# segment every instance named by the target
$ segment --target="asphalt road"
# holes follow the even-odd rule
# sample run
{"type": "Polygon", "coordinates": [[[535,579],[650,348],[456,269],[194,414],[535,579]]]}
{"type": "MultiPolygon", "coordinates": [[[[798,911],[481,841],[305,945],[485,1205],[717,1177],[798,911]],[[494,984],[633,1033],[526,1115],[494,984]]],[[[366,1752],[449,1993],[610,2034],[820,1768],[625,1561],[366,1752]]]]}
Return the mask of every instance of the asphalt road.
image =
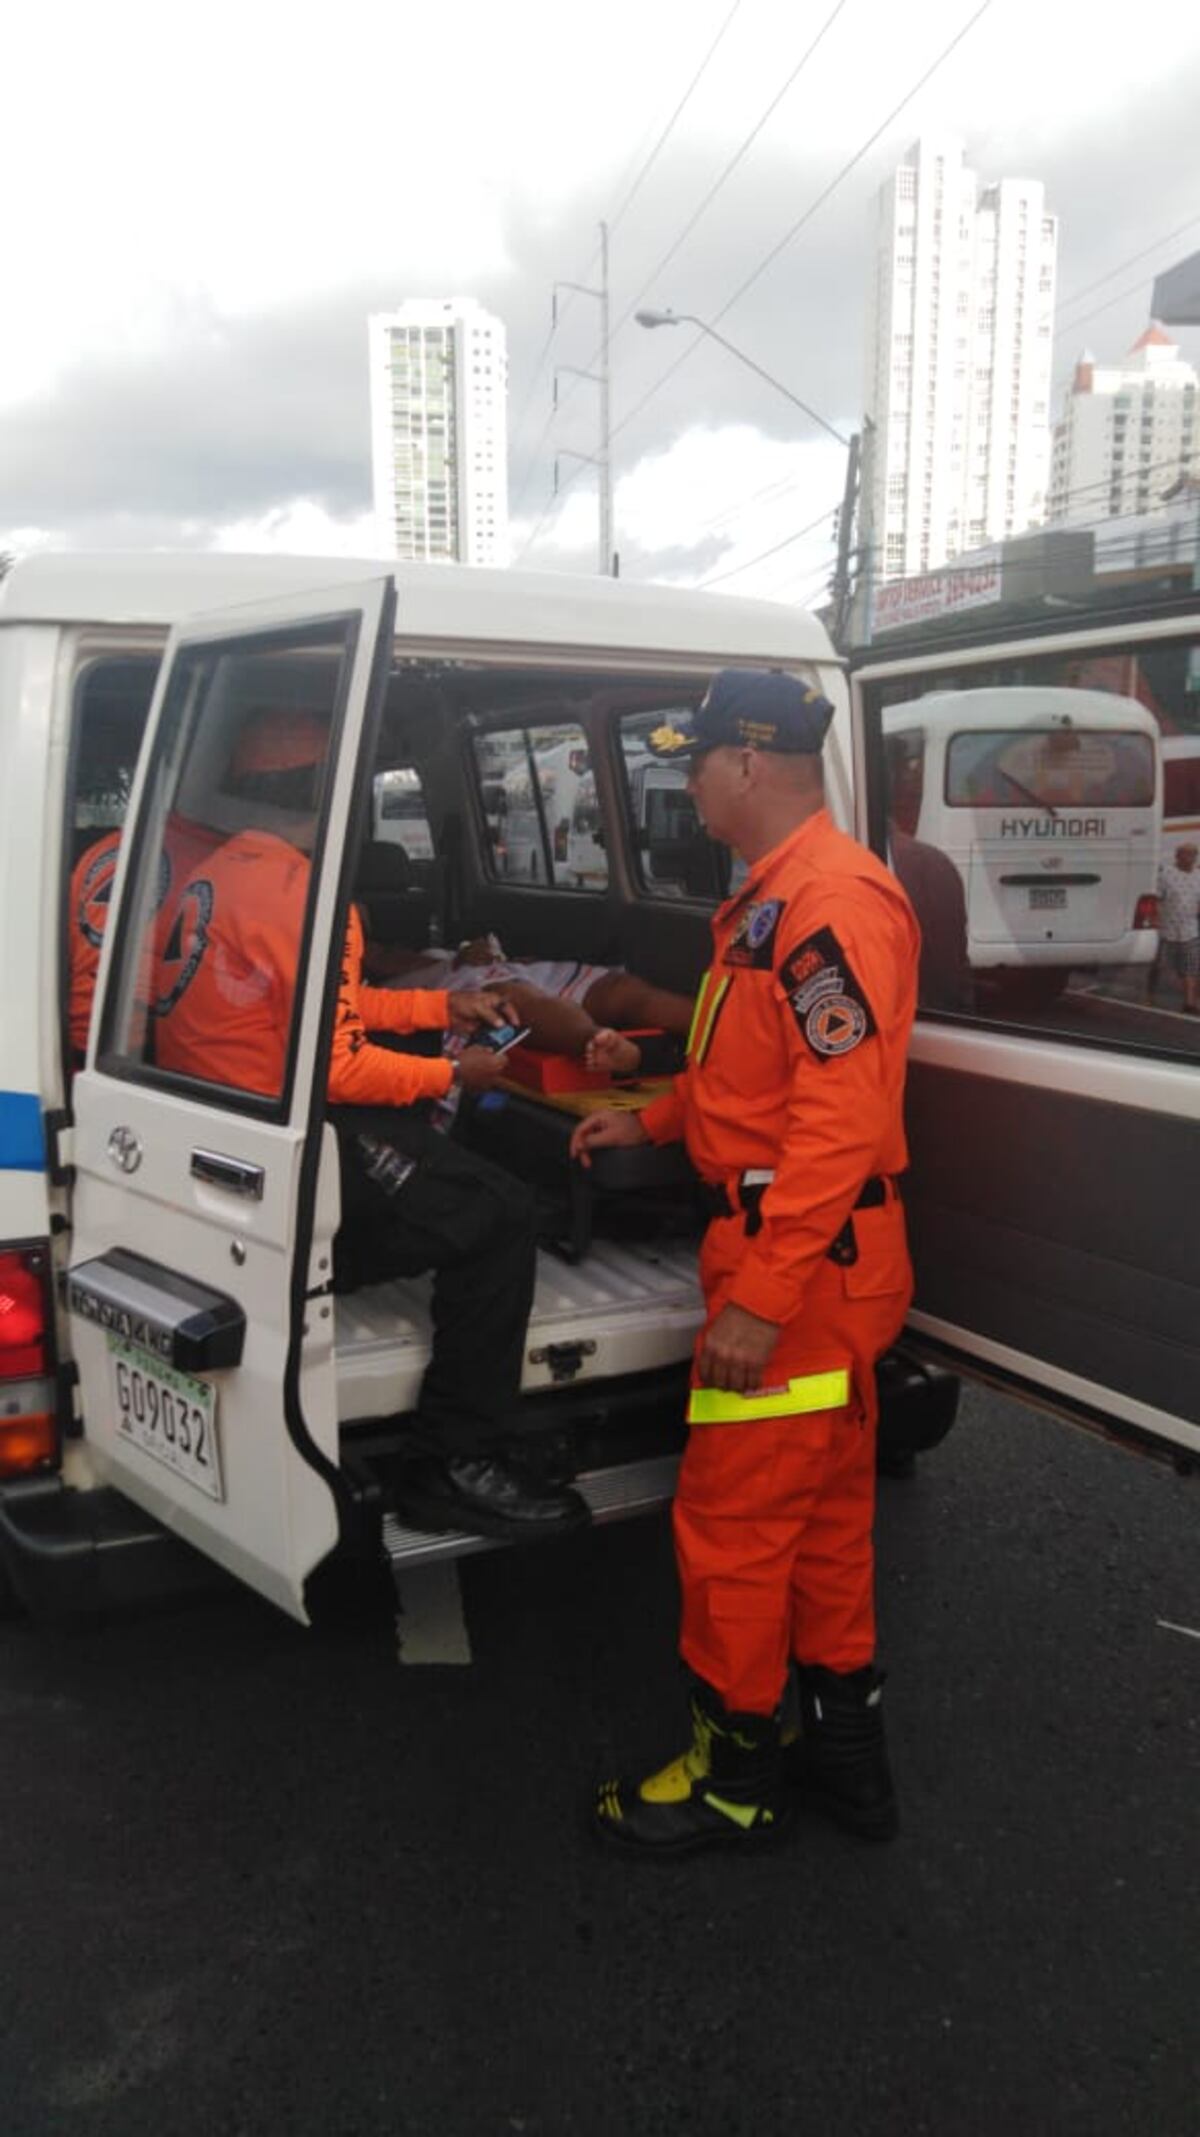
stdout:
{"type": "Polygon", "coordinates": [[[682,1707],[672,1661],[673,1584],[667,1527],[660,1519],[463,1566],[470,1666],[401,1666],[392,1629],[310,1637],[241,1595],[82,1629],[0,1626],[0,1897],[3,1905],[0,2122],[5,2137],[202,2137],[615,2133],[622,2137],[732,2137],[776,2130],[832,2137],[1194,2137],[1200,2125],[1200,1478],[1185,1479],[976,1391],[956,1432],[913,1482],[882,1487],[879,1590],[904,1833],[891,1849],[871,1849],[808,1822],[781,1854],[663,1866],[611,1857],[588,1838],[580,1812],[591,1782],[624,1754],[654,1760],[680,1748],[682,1707]]]}

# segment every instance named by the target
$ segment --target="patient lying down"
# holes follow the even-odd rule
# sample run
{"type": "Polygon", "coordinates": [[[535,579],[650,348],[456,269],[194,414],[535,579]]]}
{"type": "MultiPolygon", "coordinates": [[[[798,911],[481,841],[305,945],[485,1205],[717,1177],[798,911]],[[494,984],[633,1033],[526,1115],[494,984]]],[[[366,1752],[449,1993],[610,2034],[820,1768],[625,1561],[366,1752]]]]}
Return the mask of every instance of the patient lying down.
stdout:
{"type": "Polygon", "coordinates": [[[661,1030],[679,1039],[687,1036],[693,1005],[688,997],[654,986],[622,968],[562,960],[507,959],[493,935],[461,944],[456,951],[428,951],[387,955],[388,972],[406,988],[482,989],[509,1003],[537,1049],[581,1059],[590,1070],[617,1075],[635,1075],[642,1065],[642,1048],[619,1027],[661,1030]]]}

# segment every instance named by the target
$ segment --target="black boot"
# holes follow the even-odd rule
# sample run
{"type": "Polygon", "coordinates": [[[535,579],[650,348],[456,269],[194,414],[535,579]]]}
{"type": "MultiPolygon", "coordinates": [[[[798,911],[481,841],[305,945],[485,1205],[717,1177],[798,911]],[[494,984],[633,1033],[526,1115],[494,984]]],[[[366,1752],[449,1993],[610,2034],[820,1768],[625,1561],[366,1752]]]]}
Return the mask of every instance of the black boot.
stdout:
{"type": "Polygon", "coordinates": [[[693,1744],[662,1770],[643,1779],[628,1776],[601,1784],[594,1803],[594,1820],[603,1837],[632,1849],[666,1857],[715,1846],[763,1846],[784,1836],[792,1810],[781,1781],[779,1717],[728,1712],[713,1689],[699,1680],[692,1680],[693,1744]]]}
{"type": "Polygon", "coordinates": [[[785,1731],[783,1766],[786,1779],[795,1787],[802,1799],[861,1837],[882,1841],[894,1838],[900,1823],[887,1753],[882,1711],[882,1676],[872,1665],[844,1674],[814,1665],[800,1665],[797,1670],[800,1718],[799,1733],[785,1731]]]}
{"type": "Polygon", "coordinates": [[[430,1458],[408,1466],[396,1485],[397,1510],[417,1528],[430,1532],[460,1531],[503,1541],[529,1540],[568,1533],[590,1522],[590,1509],[579,1493],[565,1485],[534,1479],[492,1450],[475,1457],[430,1458]]]}

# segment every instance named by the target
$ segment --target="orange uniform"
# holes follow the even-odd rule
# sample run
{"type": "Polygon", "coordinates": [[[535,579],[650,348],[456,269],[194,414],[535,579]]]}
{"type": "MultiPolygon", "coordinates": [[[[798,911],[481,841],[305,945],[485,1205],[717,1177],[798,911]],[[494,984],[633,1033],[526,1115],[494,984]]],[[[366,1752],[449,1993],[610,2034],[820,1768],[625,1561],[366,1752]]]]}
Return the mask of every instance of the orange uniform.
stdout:
{"type": "MultiPolygon", "coordinates": [[[[122,831],[118,828],[106,833],[84,852],[73,871],[69,891],[69,982],[68,1027],[72,1048],[81,1059],[85,1052],[100,955],[108,919],[122,831]]],[[[156,939],[160,947],[177,909],[172,886],[181,888],[202,858],[212,849],[217,840],[211,830],[173,814],[167,823],[155,889],[156,939]]]]}
{"type": "Polygon", "coordinates": [[[69,963],[68,1024],[71,1047],[80,1058],[86,1051],[93,997],[121,839],[120,829],[103,835],[83,852],[72,873],[68,897],[69,963]]]}
{"type": "Polygon", "coordinates": [[[731,1213],[714,1217],[703,1242],[701,1272],[710,1322],[728,1302],[779,1325],[778,1341],[754,1397],[693,1388],[690,1433],[675,1504],[675,1533],[683,1596],[682,1655],[733,1711],[771,1713],[779,1702],[790,1656],[846,1673],[873,1656],[874,1361],[900,1329],[911,1295],[911,1272],[895,1179],[907,1163],[902,1117],[906,1046],[915,1008],[919,931],[900,883],[872,854],[837,830],[822,808],[754,866],[741,890],[713,916],[714,957],[699,991],[685,1073],[640,1118],[652,1141],[684,1138],[696,1169],[731,1213]]]}
{"type": "MultiPolygon", "coordinates": [[[[311,868],[308,856],[273,834],[251,830],[233,836],[187,881],[158,963],[156,1054],[160,1066],[239,1088],[277,1097],[283,1087],[311,868]]],[[[327,1092],[331,1102],[350,1105],[402,1106],[446,1094],[452,1080],[452,1065],[444,1058],[422,1059],[370,1044],[369,1031],[407,1033],[446,1026],[448,1010],[445,992],[378,989],[362,985],[363,932],[358,913],[352,909],[346,937],[327,1092]]]]}

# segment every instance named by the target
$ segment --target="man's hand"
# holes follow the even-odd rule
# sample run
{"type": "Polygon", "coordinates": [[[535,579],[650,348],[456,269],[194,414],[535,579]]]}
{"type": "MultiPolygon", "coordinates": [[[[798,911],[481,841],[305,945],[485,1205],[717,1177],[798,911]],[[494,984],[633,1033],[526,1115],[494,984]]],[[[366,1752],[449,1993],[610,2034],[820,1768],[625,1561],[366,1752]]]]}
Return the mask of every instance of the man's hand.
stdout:
{"type": "Polygon", "coordinates": [[[570,1154],[587,1168],[591,1165],[590,1151],[604,1147],[635,1147],[647,1143],[649,1139],[636,1112],[609,1108],[589,1114],[580,1121],[571,1137],[570,1154]]]}
{"type": "Polygon", "coordinates": [[[697,1363],[699,1385],[722,1388],[744,1394],[752,1393],[761,1383],[763,1371],[775,1347],[779,1333],[779,1326],[731,1303],[721,1309],[703,1337],[697,1363]]]}
{"type": "Polygon", "coordinates": [[[488,990],[461,990],[450,994],[448,1000],[449,1028],[459,1035],[469,1035],[482,1025],[496,1027],[505,1023],[518,1024],[519,1019],[512,1004],[502,1000],[488,990]]]}
{"type": "Polygon", "coordinates": [[[475,1094],[489,1091],[498,1085],[506,1073],[506,1057],[487,1048],[467,1046],[457,1057],[460,1086],[466,1091],[475,1094]]]}

